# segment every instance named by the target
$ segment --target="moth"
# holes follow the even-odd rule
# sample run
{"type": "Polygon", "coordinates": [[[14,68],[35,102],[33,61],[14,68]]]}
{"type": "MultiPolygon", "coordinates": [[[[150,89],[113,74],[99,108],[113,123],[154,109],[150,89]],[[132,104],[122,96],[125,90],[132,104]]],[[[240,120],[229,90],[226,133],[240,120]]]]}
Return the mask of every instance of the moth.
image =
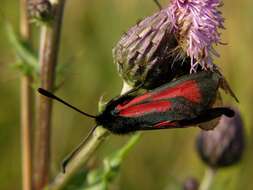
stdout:
{"type": "Polygon", "coordinates": [[[218,72],[205,71],[194,73],[195,74],[186,75],[152,90],[139,93],[141,87],[138,87],[128,92],[109,101],[102,112],[97,115],[92,115],[82,111],[73,106],[51,93],[41,88],[37,90],[43,95],[56,100],[70,107],[86,116],[94,119],[97,125],[92,129],[92,133],[96,127],[103,127],[107,129],[112,133],[121,135],[143,130],[155,130],[177,128],[181,128],[194,125],[214,119],[223,115],[230,117],[234,117],[234,111],[227,107],[212,107],[216,99],[218,90],[223,82],[223,78],[218,72]]]}

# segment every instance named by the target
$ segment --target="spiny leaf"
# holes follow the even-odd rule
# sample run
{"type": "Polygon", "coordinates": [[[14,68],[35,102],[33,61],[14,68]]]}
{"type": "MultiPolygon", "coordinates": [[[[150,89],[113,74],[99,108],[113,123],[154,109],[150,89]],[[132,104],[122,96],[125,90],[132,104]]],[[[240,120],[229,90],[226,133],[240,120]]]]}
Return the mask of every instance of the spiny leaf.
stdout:
{"type": "Polygon", "coordinates": [[[124,159],[128,154],[129,152],[139,140],[142,134],[138,133],[134,135],[133,135],[127,143],[121,148],[115,152],[111,155],[105,158],[103,163],[103,167],[98,169],[93,170],[88,173],[87,179],[87,183],[88,185],[81,189],[90,190],[107,190],[109,185],[118,175],[120,171],[120,167],[124,159]]]}
{"type": "Polygon", "coordinates": [[[39,68],[38,59],[34,52],[32,52],[31,48],[26,43],[22,41],[14,31],[14,30],[11,24],[6,21],[5,22],[5,27],[7,36],[12,46],[20,61],[18,65],[18,68],[23,72],[26,74],[33,75],[34,73],[38,74],[39,72],[39,68]]]}

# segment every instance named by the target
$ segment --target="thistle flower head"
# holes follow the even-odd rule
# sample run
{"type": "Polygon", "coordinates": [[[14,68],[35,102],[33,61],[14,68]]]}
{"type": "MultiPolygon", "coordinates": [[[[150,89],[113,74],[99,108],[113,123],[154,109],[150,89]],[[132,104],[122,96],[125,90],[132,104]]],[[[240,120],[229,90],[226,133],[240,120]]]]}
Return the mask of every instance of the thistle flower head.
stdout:
{"type": "Polygon", "coordinates": [[[224,19],[218,9],[221,5],[220,0],[172,0],[171,5],[167,8],[167,12],[171,17],[174,27],[174,31],[178,34],[178,38],[180,45],[185,50],[187,54],[191,59],[191,72],[195,72],[199,64],[201,65],[203,69],[213,69],[213,62],[212,57],[220,55],[214,50],[213,45],[221,43],[220,33],[218,31],[219,27],[224,29],[224,19]]]}
{"type": "Polygon", "coordinates": [[[117,65],[118,71],[125,82],[132,86],[137,86],[140,84],[144,84],[143,88],[151,89],[172,80],[176,76],[188,73],[190,68],[190,59],[180,55],[181,52],[177,53],[178,42],[172,30],[173,29],[173,25],[168,14],[166,8],[140,21],[126,32],[117,43],[113,50],[113,55],[114,61],[117,65]]]}
{"type": "Polygon", "coordinates": [[[222,116],[216,128],[212,131],[202,131],[199,135],[197,139],[197,149],[200,156],[203,161],[210,166],[217,168],[226,166],[230,166],[240,161],[243,153],[244,147],[244,132],[242,118],[237,110],[234,118],[229,118],[225,116],[222,116]]]}
{"type": "Polygon", "coordinates": [[[153,88],[170,81],[174,78],[189,72],[196,72],[201,69],[200,64],[204,70],[213,70],[216,68],[213,63],[212,56],[218,56],[212,45],[220,43],[220,34],[218,31],[219,28],[224,28],[223,25],[224,20],[217,8],[221,5],[220,0],[171,0],[171,4],[166,8],[161,10],[153,15],[142,20],[128,30],[121,38],[114,48],[113,51],[114,62],[118,65],[118,70],[122,78],[129,84],[133,86],[144,83],[144,88],[153,88]]]}

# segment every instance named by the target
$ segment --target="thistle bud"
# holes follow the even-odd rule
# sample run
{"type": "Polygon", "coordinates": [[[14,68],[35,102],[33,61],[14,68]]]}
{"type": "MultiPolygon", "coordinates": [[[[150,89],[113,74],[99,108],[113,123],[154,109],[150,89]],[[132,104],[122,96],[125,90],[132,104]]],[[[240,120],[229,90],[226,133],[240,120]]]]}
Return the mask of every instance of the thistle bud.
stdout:
{"type": "Polygon", "coordinates": [[[186,179],[186,180],[183,185],[183,190],[198,190],[199,188],[199,181],[198,183],[197,179],[193,178],[190,178],[186,179]]]}
{"type": "Polygon", "coordinates": [[[232,119],[225,116],[222,116],[216,128],[212,131],[202,131],[197,139],[197,149],[200,156],[203,161],[208,165],[214,168],[229,166],[234,164],[240,161],[244,148],[244,138],[243,123],[238,111],[232,119]]]}
{"type": "Polygon", "coordinates": [[[123,35],[113,50],[114,61],[117,65],[118,70],[122,78],[131,86],[136,86],[144,83],[144,88],[154,88],[173,79],[177,74],[188,73],[190,68],[188,64],[184,64],[187,62],[189,63],[189,59],[187,59],[181,54],[179,49],[177,49],[178,45],[177,39],[172,30],[173,26],[170,18],[165,9],[141,21],[127,32],[123,35]],[[188,70],[183,68],[188,66],[188,70]]]}
{"type": "Polygon", "coordinates": [[[45,22],[49,21],[52,17],[52,6],[49,0],[30,0],[32,1],[28,1],[28,10],[30,17],[36,20],[42,21],[45,22]]]}

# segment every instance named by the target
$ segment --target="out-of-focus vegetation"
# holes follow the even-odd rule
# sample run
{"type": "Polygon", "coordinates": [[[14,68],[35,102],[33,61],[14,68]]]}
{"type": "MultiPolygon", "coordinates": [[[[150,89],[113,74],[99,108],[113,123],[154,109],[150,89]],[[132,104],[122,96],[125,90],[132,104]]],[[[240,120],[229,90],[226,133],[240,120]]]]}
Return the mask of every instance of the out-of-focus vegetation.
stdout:
{"type": "MultiPolygon", "coordinates": [[[[157,11],[156,5],[150,0],[130,0],[126,1],[112,0],[103,1],[99,0],[67,0],[63,29],[62,42],[59,64],[67,64],[64,84],[57,93],[79,107],[91,113],[97,113],[97,102],[102,94],[108,99],[120,93],[122,83],[116,72],[116,67],[112,62],[111,50],[123,32],[133,25],[140,19],[157,11]]],[[[226,28],[223,32],[223,42],[228,44],[219,46],[220,58],[215,61],[222,69],[240,101],[237,105],[242,112],[246,128],[247,145],[243,160],[239,165],[229,168],[220,171],[214,180],[213,190],[223,189],[236,190],[240,189],[249,190],[253,189],[252,179],[253,173],[253,140],[252,120],[253,106],[253,79],[252,75],[253,65],[253,13],[252,9],[253,4],[252,0],[224,0],[223,14],[226,19],[226,28]]],[[[200,129],[195,128],[179,129],[145,132],[139,144],[129,154],[122,166],[120,175],[110,189],[133,190],[144,189],[148,190],[159,189],[173,189],[187,178],[191,176],[196,177],[200,180],[203,176],[205,167],[198,157],[195,151],[195,138],[200,129]]],[[[20,72],[13,67],[16,60],[14,52],[7,38],[4,22],[5,18],[11,23],[16,31],[18,31],[19,11],[18,1],[1,0],[0,13],[0,93],[0,145],[1,149],[0,166],[0,189],[10,190],[21,189],[20,140],[19,113],[19,80],[20,72]]],[[[60,170],[60,163],[64,156],[74,148],[87,133],[88,129],[94,125],[92,121],[55,102],[53,111],[52,160],[52,177],[60,170]]],[[[92,162],[99,165],[101,159],[121,146],[130,136],[111,136],[101,147],[92,162]]],[[[226,97],[224,102],[236,104],[232,98],[226,97]]],[[[39,41],[37,33],[34,37],[35,46],[39,41]]],[[[167,1],[163,0],[161,4],[166,5],[167,1]]],[[[35,33],[39,32],[35,28],[35,33]]]]}

